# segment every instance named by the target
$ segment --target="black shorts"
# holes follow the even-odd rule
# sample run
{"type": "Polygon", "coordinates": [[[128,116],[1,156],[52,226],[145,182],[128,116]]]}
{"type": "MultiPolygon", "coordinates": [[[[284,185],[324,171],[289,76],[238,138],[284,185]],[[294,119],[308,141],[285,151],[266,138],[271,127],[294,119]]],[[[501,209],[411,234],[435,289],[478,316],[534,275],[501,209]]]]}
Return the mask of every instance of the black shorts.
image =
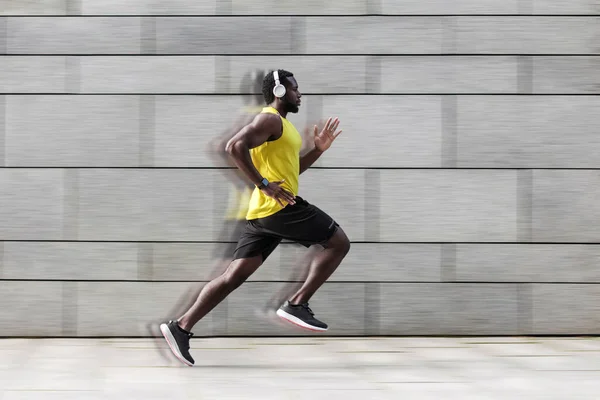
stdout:
{"type": "Polygon", "coordinates": [[[246,258],[262,255],[263,261],[272,253],[282,240],[287,240],[298,243],[306,247],[316,244],[324,245],[335,233],[339,225],[329,215],[300,197],[296,196],[296,204],[287,206],[280,211],[270,216],[246,221],[246,225],[240,236],[235,250],[233,259],[246,258]]]}
{"type": "Polygon", "coordinates": [[[212,254],[213,258],[231,260],[237,247],[237,242],[246,225],[246,219],[232,219],[224,221],[218,238],[218,244],[213,247],[212,254]]]}

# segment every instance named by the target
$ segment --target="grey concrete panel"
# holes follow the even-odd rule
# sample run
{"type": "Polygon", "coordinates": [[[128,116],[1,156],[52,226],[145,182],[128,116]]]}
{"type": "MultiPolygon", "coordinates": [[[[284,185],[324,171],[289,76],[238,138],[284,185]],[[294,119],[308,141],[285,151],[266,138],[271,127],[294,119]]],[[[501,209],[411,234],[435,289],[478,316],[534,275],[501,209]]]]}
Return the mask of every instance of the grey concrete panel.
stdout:
{"type": "Polygon", "coordinates": [[[66,57],[17,57],[3,57],[0,66],[0,92],[11,93],[61,93],[66,90],[66,57]]]}
{"type": "Polygon", "coordinates": [[[248,93],[252,87],[247,87],[248,79],[247,74],[251,72],[262,71],[263,75],[274,69],[284,69],[293,73],[298,83],[300,92],[305,93],[366,93],[366,75],[374,72],[366,70],[366,56],[321,56],[317,57],[311,56],[254,56],[250,57],[229,57],[230,69],[226,77],[227,81],[227,93],[248,93]]]}
{"type": "Polygon", "coordinates": [[[6,141],[6,96],[0,94],[0,167],[4,167],[6,162],[6,145],[5,147],[6,141]]]}
{"type": "Polygon", "coordinates": [[[81,11],[81,0],[67,0],[67,12],[66,10],[67,15],[72,16],[78,16],[82,14],[81,11]]]}
{"type": "Polygon", "coordinates": [[[6,54],[7,44],[7,25],[6,18],[4,17],[0,17],[0,54],[6,54]]]}
{"type": "MultiPolygon", "coordinates": [[[[232,251],[227,252],[226,249],[234,250],[236,244],[204,243],[196,243],[192,244],[182,243],[154,243],[153,272],[152,280],[208,281],[224,272],[231,260],[232,251]],[[229,258],[224,258],[226,253],[229,258]]],[[[261,281],[278,280],[280,276],[281,246],[276,249],[254,274],[247,281],[261,281]]]]}
{"type": "Polygon", "coordinates": [[[215,58],[210,56],[206,57],[191,57],[126,56],[122,57],[81,57],[81,93],[211,93],[215,91],[215,58]]]}
{"type": "Polygon", "coordinates": [[[555,335],[560,334],[598,335],[600,331],[600,285],[556,284],[535,284],[533,288],[533,334],[555,335]]]}
{"type": "Polygon", "coordinates": [[[1,278],[8,279],[27,279],[31,280],[42,279],[91,280],[133,280],[137,279],[137,245],[129,243],[93,243],[79,242],[52,243],[36,242],[32,243],[24,242],[5,242],[4,246],[5,260],[1,278]]]}
{"type": "Polygon", "coordinates": [[[60,336],[62,332],[62,308],[62,282],[0,282],[0,316],[1,336],[46,336],[51,335],[60,336]]]}
{"type": "MultiPolygon", "coordinates": [[[[228,330],[226,335],[237,335],[241,336],[250,335],[314,335],[315,333],[295,326],[284,321],[262,317],[259,310],[279,288],[283,284],[249,282],[244,284],[229,296],[228,330]]],[[[325,283],[310,300],[310,306],[316,317],[329,325],[329,330],[318,335],[364,335],[364,316],[365,292],[363,283],[325,283]]]]}
{"type": "MultiPolygon", "coordinates": [[[[229,165],[217,154],[225,144],[224,135],[233,135],[233,131],[241,129],[245,124],[250,122],[252,117],[257,111],[247,105],[254,98],[246,96],[187,96],[156,96],[156,112],[154,165],[160,167],[191,167],[224,166],[229,165]]],[[[301,133],[307,116],[311,98],[307,96],[302,98],[302,105],[298,114],[290,115],[289,119],[301,133]]],[[[224,174],[223,179],[226,186],[227,179],[224,174]]],[[[264,103],[257,107],[259,112],[264,103]]]]}
{"type": "Polygon", "coordinates": [[[251,2],[244,0],[231,0],[232,4],[232,15],[254,15],[258,14],[263,15],[308,15],[315,14],[319,15],[360,14],[368,13],[367,8],[368,0],[336,0],[325,2],[317,0],[308,0],[300,2],[283,2],[275,0],[271,0],[258,2],[251,2]]]}
{"type": "Polygon", "coordinates": [[[101,53],[122,54],[136,54],[140,53],[141,18],[126,18],[96,17],[92,18],[78,17],[63,17],[49,18],[35,17],[15,18],[8,17],[7,22],[7,53],[12,54],[97,54],[101,53]]]}
{"type": "Polygon", "coordinates": [[[381,93],[513,93],[517,92],[517,57],[481,57],[477,56],[465,57],[457,57],[453,56],[437,57],[383,57],[381,72],[382,78],[381,93]]]}
{"type": "Polygon", "coordinates": [[[368,189],[364,182],[364,170],[309,170],[301,175],[299,186],[299,196],[322,210],[336,220],[351,241],[363,241],[365,230],[365,195],[364,191],[368,189]]]}
{"type": "MultiPolygon", "coordinates": [[[[441,278],[441,250],[439,244],[402,244],[380,243],[352,243],[350,251],[346,257],[330,278],[330,280],[362,282],[411,281],[439,282],[441,278]]],[[[297,266],[292,264],[283,266],[291,273],[291,269],[297,266]]],[[[290,245],[285,251],[292,251],[290,245]]]]}
{"type": "Polygon", "coordinates": [[[600,93],[600,57],[535,57],[533,60],[533,93],[586,94],[596,94],[600,93]]]}
{"type": "Polygon", "coordinates": [[[306,24],[306,52],[310,54],[376,54],[380,53],[393,54],[425,54],[442,52],[443,36],[444,38],[443,20],[439,18],[402,17],[394,18],[370,16],[368,17],[346,17],[332,18],[322,17],[308,18],[306,24]]]}
{"type": "Polygon", "coordinates": [[[579,282],[583,283],[600,282],[600,270],[596,267],[600,262],[600,246],[588,245],[505,244],[457,244],[457,271],[456,280],[461,281],[518,282],[579,282]]]}
{"type": "Polygon", "coordinates": [[[533,13],[538,14],[554,14],[558,15],[581,14],[600,14],[600,3],[596,0],[572,0],[568,1],[554,0],[532,0],[533,6],[533,13]]]}
{"type": "Polygon", "coordinates": [[[141,170],[88,169],[80,171],[79,240],[120,240],[193,241],[212,240],[213,200],[210,183],[215,172],[203,170],[159,170],[145,169],[141,170]]]}
{"type": "Polygon", "coordinates": [[[380,242],[380,226],[379,221],[381,217],[381,211],[380,207],[381,201],[380,169],[368,169],[364,171],[364,179],[370,186],[370,190],[365,193],[365,239],[369,241],[376,242],[380,242]]]}
{"type": "Polygon", "coordinates": [[[224,166],[228,165],[218,156],[216,149],[217,144],[211,145],[213,140],[221,140],[225,132],[235,127],[236,115],[249,117],[243,110],[243,103],[240,98],[231,96],[157,96],[155,110],[156,114],[155,135],[155,151],[154,158],[155,166],[161,167],[172,166],[184,167],[201,166],[224,166]]]}
{"type": "Polygon", "coordinates": [[[447,95],[441,97],[441,121],[442,133],[441,166],[444,168],[456,168],[457,162],[457,144],[458,139],[457,134],[457,95],[447,95]]]}
{"type": "Polygon", "coordinates": [[[5,152],[6,126],[5,122],[6,120],[5,116],[6,112],[6,95],[0,95],[0,166],[3,167],[5,166],[5,152]]]}
{"type": "Polygon", "coordinates": [[[318,162],[320,166],[334,167],[440,167],[442,146],[442,112],[440,96],[408,96],[404,97],[392,96],[325,96],[323,102],[323,119],[339,117],[340,121],[339,127],[343,132],[318,162]]]}
{"type": "Polygon", "coordinates": [[[444,289],[448,292],[447,303],[451,307],[446,314],[442,328],[442,334],[461,335],[469,335],[473,334],[484,335],[515,335],[519,333],[519,313],[518,292],[516,284],[450,284],[444,289]]]}
{"type": "Polygon", "coordinates": [[[22,0],[2,0],[0,3],[0,15],[65,15],[67,6],[66,4],[68,0],[46,0],[42,1],[22,0]]]}
{"type": "Polygon", "coordinates": [[[516,240],[517,216],[516,171],[466,170],[417,170],[395,171],[381,171],[381,237],[382,241],[484,241],[512,241],[516,240]]]}
{"type": "Polygon", "coordinates": [[[391,335],[463,335],[516,334],[518,330],[518,306],[516,285],[482,284],[430,284],[394,283],[396,284],[381,284],[380,326],[383,333],[391,335]]]}
{"type": "Polygon", "coordinates": [[[523,94],[533,94],[533,70],[534,56],[517,56],[518,64],[517,81],[518,93],[523,94]]]}
{"type": "Polygon", "coordinates": [[[576,17],[537,17],[528,19],[526,24],[521,17],[457,17],[456,28],[457,52],[475,54],[600,54],[600,18],[576,17]]]}
{"type": "Polygon", "coordinates": [[[458,167],[494,167],[535,168],[571,167],[576,168],[597,167],[600,160],[600,138],[597,134],[597,127],[600,122],[600,98],[589,96],[559,96],[545,97],[509,96],[467,96],[458,98],[458,167]]]}
{"type": "Polygon", "coordinates": [[[430,14],[517,14],[519,9],[518,6],[519,0],[497,1],[499,0],[481,0],[477,1],[467,0],[429,0],[425,1],[413,0],[405,1],[407,0],[381,0],[382,14],[419,14],[423,15],[430,14]]]}
{"type": "Polygon", "coordinates": [[[65,212],[63,219],[63,240],[78,240],[78,234],[77,229],[79,214],[79,169],[71,168],[63,169],[63,208],[65,212]]]}
{"type": "Polygon", "coordinates": [[[137,166],[138,161],[139,141],[139,96],[65,96],[39,95],[37,96],[7,96],[6,131],[6,166],[108,166],[112,167],[137,166]]]}
{"type": "Polygon", "coordinates": [[[533,180],[533,171],[525,169],[517,171],[517,221],[518,225],[517,232],[517,242],[532,242],[532,202],[533,180]]]}
{"type": "Polygon", "coordinates": [[[291,44],[291,17],[241,17],[187,18],[157,17],[156,22],[157,54],[164,54],[269,54],[288,54],[292,51],[291,44]]]}
{"type": "Polygon", "coordinates": [[[430,284],[399,283],[395,284],[380,284],[380,307],[378,315],[380,331],[388,335],[438,335],[442,333],[443,320],[446,316],[446,292],[442,289],[446,286],[439,284],[430,284]]]}
{"type": "Polygon", "coordinates": [[[533,211],[532,215],[533,231],[533,241],[572,242],[597,242],[600,234],[600,207],[598,201],[600,197],[600,171],[533,170],[533,211]]]}
{"type": "MultiPolygon", "coordinates": [[[[180,298],[185,296],[186,291],[191,285],[187,283],[138,282],[79,282],[77,289],[77,328],[78,336],[149,336],[148,323],[166,322],[165,320],[177,318],[181,315],[174,315],[174,307],[180,298]]],[[[208,321],[196,324],[193,331],[195,335],[201,336],[212,334],[212,324],[208,321]]]]}
{"type": "Polygon", "coordinates": [[[205,0],[201,1],[185,0],[172,0],[167,2],[156,0],[132,0],[125,2],[117,0],[81,0],[81,6],[82,14],[87,15],[168,15],[176,14],[177,15],[187,14],[202,15],[211,15],[215,13],[218,0],[205,0]]]}
{"type": "Polygon", "coordinates": [[[0,169],[0,227],[0,240],[56,240],[62,238],[63,224],[63,173],[59,170],[27,169],[0,169]]]}

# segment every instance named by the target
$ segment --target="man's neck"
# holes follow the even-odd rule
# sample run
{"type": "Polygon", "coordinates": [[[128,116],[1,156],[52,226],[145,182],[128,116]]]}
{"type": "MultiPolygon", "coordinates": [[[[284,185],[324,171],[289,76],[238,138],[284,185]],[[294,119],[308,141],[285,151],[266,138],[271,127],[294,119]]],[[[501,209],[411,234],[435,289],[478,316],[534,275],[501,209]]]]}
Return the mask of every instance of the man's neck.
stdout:
{"type": "Polygon", "coordinates": [[[282,105],[277,106],[276,104],[272,103],[269,106],[273,108],[278,112],[281,117],[286,118],[287,116],[287,110],[286,112],[282,105]]]}

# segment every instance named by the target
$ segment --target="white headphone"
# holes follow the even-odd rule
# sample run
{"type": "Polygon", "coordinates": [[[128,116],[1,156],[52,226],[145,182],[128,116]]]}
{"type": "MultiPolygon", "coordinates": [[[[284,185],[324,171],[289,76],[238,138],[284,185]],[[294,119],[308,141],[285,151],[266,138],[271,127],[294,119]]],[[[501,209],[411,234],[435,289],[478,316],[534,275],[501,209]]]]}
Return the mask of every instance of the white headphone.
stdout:
{"type": "Polygon", "coordinates": [[[284,86],[280,83],[279,79],[278,70],[274,70],[273,73],[274,78],[275,82],[275,85],[273,89],[273,93],[276,97],[281,98],[286,94],[286,90],[284,86]]]}

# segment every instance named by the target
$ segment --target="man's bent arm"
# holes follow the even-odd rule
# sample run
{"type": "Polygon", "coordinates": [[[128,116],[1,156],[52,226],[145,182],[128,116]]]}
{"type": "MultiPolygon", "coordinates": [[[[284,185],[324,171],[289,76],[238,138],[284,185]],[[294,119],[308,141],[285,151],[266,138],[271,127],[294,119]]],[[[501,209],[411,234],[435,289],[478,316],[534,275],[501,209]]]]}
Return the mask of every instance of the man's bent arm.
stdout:
{"type": "Polygon", "coordinates": [[[248,178],[252,182],[258,186],[263,177],[262,177],[254,165],[251,158],[249,150],[259,146],[271,138],[277,139],[281,134],[281,122],[278,116],[267,114],[259,114],[251,123],[243,128],[227,142],[226,149],[227,153],[231,155],[235,164],[248,178]]]}

